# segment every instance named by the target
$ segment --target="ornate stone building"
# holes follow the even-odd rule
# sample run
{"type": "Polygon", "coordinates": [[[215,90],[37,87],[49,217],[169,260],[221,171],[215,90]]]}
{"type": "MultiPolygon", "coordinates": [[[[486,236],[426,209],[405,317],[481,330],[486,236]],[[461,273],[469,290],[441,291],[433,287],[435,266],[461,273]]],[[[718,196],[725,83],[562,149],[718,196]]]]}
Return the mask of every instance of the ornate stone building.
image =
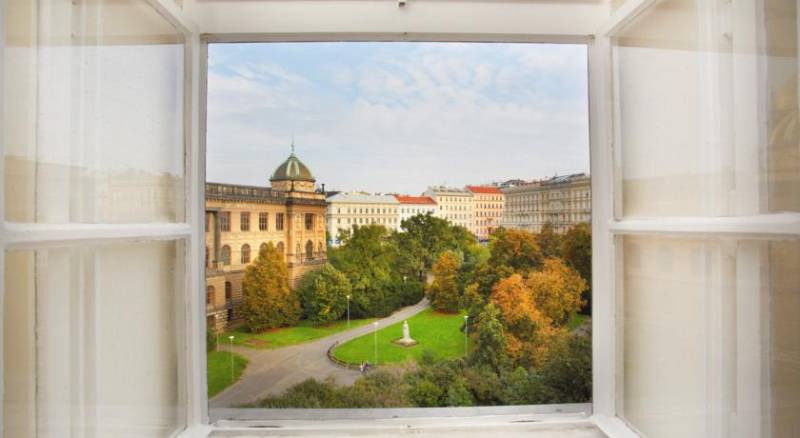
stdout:
{"type": "Polygon", "coordinates": [[[501,225],[507,228],[521,229],[533,232],[539,232],[545,223],[550,222],[556,232],[564,232],[577,223],[591,221],[591,200],[590,177],[583,173],[555,177],[545,180],[532,182],[501,189],[505,196],[505,205],[501,225]]]}
{"type": "Polygon", "coordinates": [[[326,201],[324,193],[315,189],[315,180],[311,172],[292,152],[288,159],[277,168],[270,179],[271,187],[246,186],[214,183],[206,183],[205,241],[206,245],[207,312],[208,326],[221,330],[238,320],[237,305],[242,300],[242,281],[245,269],[258,255],[260,247],[270,242],[283,253],[289,270],[290,284],[293,288],[299,279],[308,271],[321,268],[326,261],[325,224],[326,201]]]}

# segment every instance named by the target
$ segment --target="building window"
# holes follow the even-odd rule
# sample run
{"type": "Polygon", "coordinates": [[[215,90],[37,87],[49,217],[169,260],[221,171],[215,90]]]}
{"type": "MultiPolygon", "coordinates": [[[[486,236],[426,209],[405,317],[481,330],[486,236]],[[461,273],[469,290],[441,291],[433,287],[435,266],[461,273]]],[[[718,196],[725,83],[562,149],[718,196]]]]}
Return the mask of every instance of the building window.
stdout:
{"type": "Polygon", "coordinates": [[[231,250],[230,246],[226,245],[224,245],[221,250],[221,260],[223,265],[230,265],[231,257],[231,250]]]}
{"type": "Polygon", "coordinates": [[[249,244],[244,244],[241,248],[241,254],[240,256],[241,264],[248,264],[250,261],[250,248],[249,244]]]}
{"type": "Polygon", "coordinates": [[[220,212],[219,214],[220,230],[225,232],[230,231],[230,212],[220,212]]]}
{"type": "Polygon", "coordinates": [[[249,231],[250,227],[250,213],[248,212],[241,212],[240,215],[240,230],[243,231],[249,231]]]}
{"type": "Polygon", "coordinates": [[[268,213],[266,212],[262,212],[260,213],[259,214],[259,230],[264,231],[268,230],[268,213]]]}
{"type": "Polygon", "coordinates": [[[215,298],[215,290],[214,286],[209,285],[207,287],[206,302],[207,306],[213,306],[215,298]]]}
{"type": "Polygon", "coordinates": [[[282,242],[278,242],[277,247],[278,250],[282,257],[283,255],[284,257],[284,243],[282,242]]]}
{"type": "Polygon", "coordinates": [[[229,282],[225,282],[225,298],[226,304],[230,304],[232,301],[232,284],[229,282]]]}
{"type": "Polygon", "coordinates": [[[262,242],[262,243],[259,247],[259,254],[264,251],[267,247],[267,243],[266,242],[262,242]]]}
{"type": "Polygon", "coordinates": [[[308,240],[306,244],[306,259],[311,260],[313,257],[313,249],[314,247],[312,241],[308,240]]]}
{"type": "Polygon", "coordinates": [[[305,229],[308,230],[313,230],[314,226],[314,217],[315,215],[311,213],[306,213],[305,216],[305,229]]]}
{"type": "Polygon", "coordinates": [[[277,213],[275,219],[275,226],[276,230],[281,231],[284,229],[284,213],[277,213]]]}

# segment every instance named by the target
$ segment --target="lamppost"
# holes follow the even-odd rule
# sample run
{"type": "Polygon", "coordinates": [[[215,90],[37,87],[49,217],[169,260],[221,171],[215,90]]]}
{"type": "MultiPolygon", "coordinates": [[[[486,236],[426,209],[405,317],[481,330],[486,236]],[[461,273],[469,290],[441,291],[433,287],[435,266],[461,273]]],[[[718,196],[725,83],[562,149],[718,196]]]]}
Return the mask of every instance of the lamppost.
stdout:
{"type": "Polygon", "coordinates": [[[350,326],[350,303],[351,295],[349,294],[345,297],[347,297],[347,327],[349,330],[350,326]]]}
{"type": "Polygon", "coordinates": [[[468,315],[464,315],[465,327],[465,333],[464,344],[465,358],[468,354],[468,315]]]}
{"type": "Polygon", "coordinates": [[[378,322],[376,321],[377,322],[373,322],[374,332],[374,365],[377,366],[378,364],[378,351],[377,336],[377,332],[378,322]]]}
{"type": "Polygon", "coordinates": [[[235,382],[234,381],[234,361],[233,348],[233,344],[234,336],[232,335],[228,337],[229,341],[230,348],[231,368],[231,383],[235,382]]]}

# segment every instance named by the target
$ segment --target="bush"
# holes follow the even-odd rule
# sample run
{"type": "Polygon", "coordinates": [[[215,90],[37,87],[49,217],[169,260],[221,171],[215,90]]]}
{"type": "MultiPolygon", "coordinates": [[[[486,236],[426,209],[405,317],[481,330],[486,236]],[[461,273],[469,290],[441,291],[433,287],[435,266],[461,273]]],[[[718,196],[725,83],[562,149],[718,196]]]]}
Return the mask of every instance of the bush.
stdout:
{"type": "Polygon", "coordinates": [[[215,350],[217,345],[217,341],[216,330],[211,327],[207,327],[206,334],[206,347],[208,352],[215,350]]]}

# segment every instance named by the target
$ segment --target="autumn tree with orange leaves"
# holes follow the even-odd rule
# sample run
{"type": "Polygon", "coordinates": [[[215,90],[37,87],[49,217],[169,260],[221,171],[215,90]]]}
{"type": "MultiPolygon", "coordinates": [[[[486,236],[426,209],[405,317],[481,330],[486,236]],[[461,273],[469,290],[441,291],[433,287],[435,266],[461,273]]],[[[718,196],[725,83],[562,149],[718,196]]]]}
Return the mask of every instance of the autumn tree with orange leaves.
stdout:
{"type": "Polygon", "coordinates": [[[541,270],[531,272],[525,280],[526,284],[531,290],[537,308],[547,316],[554,325],[563,326],[568,322],[570,315],[578,311],[583,304],[582,293],[588,286],[586,282],[576,270],[566,265],[561,259],[549,258],[544,261],[541,270]]]}

